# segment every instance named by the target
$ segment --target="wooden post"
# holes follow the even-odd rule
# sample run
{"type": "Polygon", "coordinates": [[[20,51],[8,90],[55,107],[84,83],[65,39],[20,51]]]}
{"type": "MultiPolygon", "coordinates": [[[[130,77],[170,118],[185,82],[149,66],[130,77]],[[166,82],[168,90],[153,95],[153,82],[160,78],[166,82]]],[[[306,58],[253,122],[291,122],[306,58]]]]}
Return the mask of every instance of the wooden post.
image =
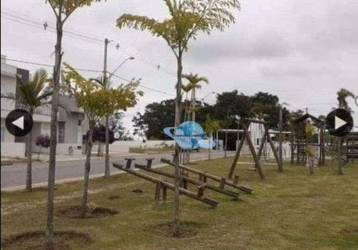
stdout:
{"type": "Polygon", "coordinates": [[[167,199],[167,187],[165,186],[162,187],[163,195],[163,201],[166,201],[167,199]]]}
{"type": "Polygon", "coordinates": [[[260,145],[258,153],[258,157],[260,160],[261,156],[263,149],[264,146],[268,135],[267,134],[265,129],[264,135],[262,139],[261,145],[260,145]]]}
{"type": "Polygon", "coordinates": [[[248,142],[251,153],[253,156],[255,162],[255,166],[258,170],[261,180],[264,180],[265,178],[265,176],[261,166],[261,164],[257,156],[254,145],[251,139],[248,134],[248,129],[250,125],[250,122],[247,122],[247,125],[244,121],[242,124],[242,125],[244,129],[244,133],[246,134],[246,141],[248,142]]]}
{"type": "Polygon", "coordinates": [[[343,174],[342,161],[342,143],[343,139],[341,138],[339,138],[338,145],[338,175],[342,175],[343,174]]]}
{"type": "Polygon", "coordinates": [[[159,182],[156,183],[155,194],[155,204],[158,204],[160,199],[160,197],[161,183],[159,182]]]}
{"type": "Polygon", "coordinates": [[[237,175],[235,175],[234,180],[234,184],[238,184],[239,178],[239,176],[237,175]]]}
{"type": "Polygon", "coordinates": [[[126,162],[127,160],[126,164],[126,168],[129,169],[130,169],[131,165],[133,160],[135,160],[135,158],[125,158],[126,162]]]}
{"type": "Polygon", "coordinates": [[[245,133],[244,133],[241,140],[235,155],[234,159],[230,168],[229,175],[228,173],[228,178],[231,179],[234,173],[235,168],[236,168],[239,157],[243,146],[245,141],[246,135],[245,133]]]}
{"type": "Polygon", "coordinates": [[[278,170],[279,172],[283,172],[283,167],[279,159],[279,157],[276,151],[275,150],[273,142],[270,136],[269,135],[268,127],[265,123],[264,127],[265,125],[265,130],[268,136],[267,136],[271,147],[276,160],[278,166],[278,170]]]}
{"type": "Polygon", "coordinates": [[[221,189],[225,189],[224,188],[226,182],[226,179],[224,178],[222,178],[220,184],[219,188],[221,189]]]}
{"type": "Polygon", "coordinates": [[[147,161],[147,168],[151,168],[153,160],[155,159],[153,158],[148,158],[146,159],[147,161]]]}
{"type": "Polygon", "coordinates": [[[202,197],[204,193],[205,188],[207,184],[205,183],[197,187],[198,190],[197,195],[198,197],[202,197]]]}

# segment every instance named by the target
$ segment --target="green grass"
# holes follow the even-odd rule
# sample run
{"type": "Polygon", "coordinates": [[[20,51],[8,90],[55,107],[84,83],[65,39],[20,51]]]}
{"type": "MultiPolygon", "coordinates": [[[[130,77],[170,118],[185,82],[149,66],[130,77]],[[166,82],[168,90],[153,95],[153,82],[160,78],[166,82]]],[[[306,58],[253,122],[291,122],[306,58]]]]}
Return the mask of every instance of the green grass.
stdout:
{"type": "MultiPolygon", "coordinates": [[[[336,167],[327,162],[328,166],[316,168],[314,175],[310,175],[305,167],[286,164],[284,173],[277,173],[275,166],[264,166],[266,181],[260,181],[256,171],[247,171],[248,165],[237,168],[235,173],[240,175],[241,184],[252,187],[254,192],[250,195],[240,194],[242,201],[232,201],[229,197],[207,190],[204,195],[219,201],[218,207],[213,209],[204,204],[183,196],[181,198],[181,218],[186,229],[198,232],[195,237],[178,239],[166,237],[157,230],[159,224],[170,222],[173,216],[173,192],[168,190],[168,202],[157,205],[153,204],[155,185],[125,173],[108,179],[102,178],[91,180],[89,202],[98,206],[119,210],[119,214],[111,217],[93,218],[84,220],[54,217],[55,231],[71,231],[88,234],[94,242],[88,246],[71,243],[72,249],[182,249],[241,249],[245,250],[272,249],[310,249],[315,250],[358,249],[358,163],[350,164],[344,167],[344,176],[336,176],[336,167]],[[131,191],[138,188],[142,189],[144,193],[138,194],[131,191]],[[107,199],[114,195],[119,196],[119,199],[107,199]]],[[[23,192],[2,192],[1,216],[2,240],[16,234],[45,229],[46,217],[46,190],[39,189],[30,194],[23,192]]],[[[68,205],[79,204],[82,191],[82,182],[56,185],[56,209],[68,205]]],[[[193,167],[221,176],[227,176],[232,158],[196,163],[193,167]]],[[[174,171],[169,167],[165,167],[166,171],[174,171]]],[[[192,191],[197,189],[193,186],[188,186],[192,191]]],[[[24,244],[22,249],[27,249],[24,244]]]]}

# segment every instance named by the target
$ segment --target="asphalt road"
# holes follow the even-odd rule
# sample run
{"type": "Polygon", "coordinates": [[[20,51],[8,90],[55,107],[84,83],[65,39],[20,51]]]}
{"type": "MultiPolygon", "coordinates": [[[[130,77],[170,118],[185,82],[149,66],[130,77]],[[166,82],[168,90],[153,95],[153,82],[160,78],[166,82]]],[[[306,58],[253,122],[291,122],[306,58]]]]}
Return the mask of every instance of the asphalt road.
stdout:
{"type": "MultiPolygon", "coordinates": [[[[15,163],[15,164],[1,167],[1,189],[15,188],[16,187],[24,186],[26,177],[26,163],[15,163]]],[[[85,160],[73,160],[75,161],[57,162],[56,165],[56,170],[55,175],[56,181],[79,178],[83,177],[84,171],[84,164],[85,160]]],[[[32,172],[33,184],[46,183],[48,178],[48,162],[41,163],[39,162],[33,162],[33,170],[32,172]]],[[[163,154],[139,155],[132,157],[136,159],[133,163],[146,164],[146,158],[155,158],[153,162],[153,166],[161,164],[160,159],[165,158],[172,159],[172,155],[168,152],[163,154]]],[[[102,159],[95,159],[91,160],[91,176],[99,176],[104,174],[104,158],[102,159]]],[[[112,162],[118,162],[125,163],[125,157],[111,157],[110,169],[112,173],[118,173],[119,171],[112,167],[112,162]]],[[[207,152],[199,153],[195,152],[190,155],[191,160],[207,158],[207,152]]],[[[212,157],[224,156],[224,152],[213,152],[212,157]]]]}

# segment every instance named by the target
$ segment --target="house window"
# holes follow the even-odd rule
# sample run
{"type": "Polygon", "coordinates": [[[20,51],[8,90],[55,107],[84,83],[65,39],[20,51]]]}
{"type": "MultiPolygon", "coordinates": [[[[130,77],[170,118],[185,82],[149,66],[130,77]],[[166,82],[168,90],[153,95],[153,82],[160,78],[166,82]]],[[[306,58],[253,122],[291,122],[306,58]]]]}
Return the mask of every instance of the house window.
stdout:
{"type": "Polygon", "coordinates": [[[78,120],[78,126],[82,126],[82,120],[78,120]]]}
{"type": "Polygon", "coordinates": [[[65,122],[59,122],[59,131],[58,142],[60,143],[64,143],[65,135],[65,122]]]}

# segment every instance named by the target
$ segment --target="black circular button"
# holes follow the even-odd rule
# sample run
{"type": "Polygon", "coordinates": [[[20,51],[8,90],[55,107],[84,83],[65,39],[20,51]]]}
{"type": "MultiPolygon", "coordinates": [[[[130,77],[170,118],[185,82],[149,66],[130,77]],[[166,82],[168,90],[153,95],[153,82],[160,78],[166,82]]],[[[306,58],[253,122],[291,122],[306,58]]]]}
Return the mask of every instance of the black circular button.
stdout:
{"type": "Polygon", "coordinates": [[[343,109],[335,109],[327,115],[326,120],[326,129],[329,131],[330,135],[336,136],[339,137],[343,137],[350,133],[353,127],[353,119],[351,115],[347,110],[343,109]]]}
{"type": "Polygon", "coordinates": [[[33,124],[33,120],[31,115],[25,110],[21,109],[17,109],[12,111],[11,111],[6,118],[5,122],[7,130],[13,135],[17,137],[21,137],[25,136],[32,130],[33,124]]]}

